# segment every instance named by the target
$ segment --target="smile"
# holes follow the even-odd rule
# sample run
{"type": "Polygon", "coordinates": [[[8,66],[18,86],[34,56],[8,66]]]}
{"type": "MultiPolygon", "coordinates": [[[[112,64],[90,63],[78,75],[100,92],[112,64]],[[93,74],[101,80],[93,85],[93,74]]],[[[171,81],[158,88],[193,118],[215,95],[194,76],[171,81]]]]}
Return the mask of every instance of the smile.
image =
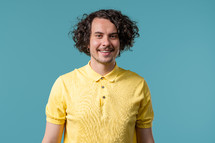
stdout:
{"type": "Polygon", "coordinates": [[[112,51],[99,51],[103,53],[108,53],[112,51]]]}
{"type": "Polygon", "coordinates": [[[114,48],[102,48],[97,50],[97,51],[104,53],[113,52],[114,50],[114,48]]]}
{"type": "Polygon", "coordinates": [[[110,56],[111,54],[114,50],[98,50],[98,52],[102,54],[104,56],[110,56]]]}

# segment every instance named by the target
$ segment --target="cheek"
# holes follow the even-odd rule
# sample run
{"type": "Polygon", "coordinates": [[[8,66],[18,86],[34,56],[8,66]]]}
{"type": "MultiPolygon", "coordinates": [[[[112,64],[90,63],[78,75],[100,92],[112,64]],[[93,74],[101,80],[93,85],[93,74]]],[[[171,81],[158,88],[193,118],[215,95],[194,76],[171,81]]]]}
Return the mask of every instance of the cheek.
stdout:
{"type": "Polygon", "coordinates": [[[97,40],[91,40],[90,44],[91,43],[90,45],[94,47],[98,46],[100,42],[97,40]]]}
{"type": "Polygon", "coordinates": [[[113,44],[115,47],[120,48],[120,42],[119,41],[115,41],[113,44]]]}

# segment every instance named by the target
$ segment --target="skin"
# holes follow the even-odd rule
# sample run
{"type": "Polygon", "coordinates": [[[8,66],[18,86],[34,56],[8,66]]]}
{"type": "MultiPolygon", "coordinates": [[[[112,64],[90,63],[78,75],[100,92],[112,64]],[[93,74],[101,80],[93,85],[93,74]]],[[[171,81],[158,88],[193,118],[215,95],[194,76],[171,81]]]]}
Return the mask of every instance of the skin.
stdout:
{"type": "Polygon", "coordinates": [[[136,128],[137,143],[154,143],[154,140],[152,132],[152,128],[136,128]]]}
{"type": "Polygon", "coordinates": [[[120,43],[119,39],[115,25],[108,20],[106,19],[99,18],[95,18],[92,22],[91,33],[90,39],[90,43],[88,47],[90,51],[91,56],[91,60],[90,64],[93,70],[100,74],[100,75],[104,75],[111,71],[114,68],[115,64],[115,60],[119,53],[120,43]]]}
{"type": "MultiPolygon", "coordinates": [[[[114,67],[116,62],[115,60],[119,53],[120,43],[119,39],[115,25],[108,20],[106,19],[99,18],[95,18],[92,22],[90,41],[90,43],[88,47],[90,51],[91,56],[91,60],[90,64],[91,68],[102,76],[110,72],[114,67]]],[[[60,143],[65,125],[57,125],[47,122],[46,125],[46,129],[44,137],[42,143],[60,143]]],[[[137,142],[138,143],[154,143],[154,141],[151,128],[136,128],[137,142]]]]}
{"type": "Polygon", "coordinates": [[[46,128],[44,137],[42,141],[42,143],[60,143],[61,141],[62,136],[64,128],[64,125],[58,125],[47,122],[46,123],[46,128]]]}

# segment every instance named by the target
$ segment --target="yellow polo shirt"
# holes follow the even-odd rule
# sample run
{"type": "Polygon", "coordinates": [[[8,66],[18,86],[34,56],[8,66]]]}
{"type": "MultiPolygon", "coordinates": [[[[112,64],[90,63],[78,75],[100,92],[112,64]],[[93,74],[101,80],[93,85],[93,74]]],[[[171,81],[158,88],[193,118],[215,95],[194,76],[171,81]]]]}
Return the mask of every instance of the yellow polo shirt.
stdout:
{"type": "Polygon", "coordinates": [[[135,127],[136,126],[140,128],[149,128],[152,126],[153,114],[150,92],[146,82],[142,77],[135,73],[121,68],[116,65],[112,71],[106,75],[102,76],[92,70],[89,63],[83,67],[61,76],[57,79],[52,88],[46,108],[47,121],[54,124],[65,124],[64,143],[129,143],[136,142],[135,127]]]}

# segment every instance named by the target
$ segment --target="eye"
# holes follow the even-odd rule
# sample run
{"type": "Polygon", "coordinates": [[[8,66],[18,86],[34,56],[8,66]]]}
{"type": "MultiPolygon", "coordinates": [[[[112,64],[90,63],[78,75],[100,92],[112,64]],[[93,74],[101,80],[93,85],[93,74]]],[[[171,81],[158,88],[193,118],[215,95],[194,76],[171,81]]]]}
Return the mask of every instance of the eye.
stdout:
{"type": "Polygon", "coordinates": [[[100,34],[96,34],[95,37],[100,38],[102,38],[102,35],[100,34]]]}
{"type": "Polygon", "coordinates": [[[110,35],[110,38],[113,39],[117,39],[118,37],[118,35],[116,34],[110,35]]]}

